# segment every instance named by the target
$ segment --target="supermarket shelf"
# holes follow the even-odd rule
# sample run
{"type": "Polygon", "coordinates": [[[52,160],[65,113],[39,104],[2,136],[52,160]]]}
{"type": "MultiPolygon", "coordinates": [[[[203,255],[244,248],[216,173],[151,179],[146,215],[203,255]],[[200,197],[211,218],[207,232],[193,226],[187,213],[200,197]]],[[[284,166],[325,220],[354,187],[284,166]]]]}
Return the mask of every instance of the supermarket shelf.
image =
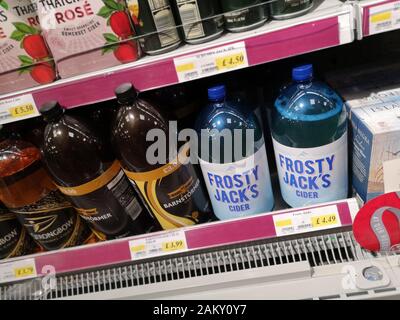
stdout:
{"type": "MultiPolygon", "coordinates": [[[[113,91],[115,87],[124,82],[132,82],[141,91],[172,85],[179,82],[176,66],[176,59],[187,57],[197,60],[200,54],[224,50],[233,45],[237,47],[247,54],[248,63],[234,66],[230,68],[221,68],[217,73],[227,72],[239,68],[256,65],[305,53],[348,43],[354,41],[353,12],[353,6],[336,0],[321,1],[317,0],[314,9],[307,15],[290,20],[282,21],[271,21],[261,28],[247,32],[235,34],[226,34],[219,39],[205,44],[193,46],[185,45],[170,53],[158,56],[147,56],[136,62],[55,82],[51,84],[10,94],[0,96],[0,105],[11,98],[26,95],[32,95],[35,103],[38,107],[46,101],[56,99],[67,108],[71,108],[112,99],[114,95],[113,91]]],[[[207,72],[198,76],[200,78],[210,76],[207,72]]],[[[5,103],[2,107],[14,107],[5,103]]]]}
{"type": "Polygon", "coordinates": [[[400,29],[400,0],[365,0],[367,1],[362,1],[356,4],[357,35],[357,39],[360,40],[364,37],[395,30],[400,29]]]}
{"type": "Polygon", "coordinates": [[[207,224],[170,231],[156,233],[91,245],[73,248],[7,260],[0,263],[0,283],[7,283],[30,279],[46,275],[50,269],[59,274],[91,269],[160,257],[167,254],[175,254],[190,251],[278,237],[300,233],[296,232],[283,233],[281,227],[294,215],[311,219],[309,215],[321,217],[328,215],[336,214],[338,218],[334,223],[329,222],[321,228],[306,224],[301,226],[307,232],[312,232],[341,227],[351,226],[359,208],[355,199],[349,199],[310,207],[297,209],[289,209],[251,217],[207,224]],[[166,242],[175,244],[182,240],[187,246],[178,246],[173,250],[163,247],[166,242]],[[155,243],[159,245],[158,250],[154,255],[154,250],[139,252],[155,243]],[[29,270],[17,276],[19,270],[29,270]],[[285,222],[280,225],[277,221],[285,222]]]}

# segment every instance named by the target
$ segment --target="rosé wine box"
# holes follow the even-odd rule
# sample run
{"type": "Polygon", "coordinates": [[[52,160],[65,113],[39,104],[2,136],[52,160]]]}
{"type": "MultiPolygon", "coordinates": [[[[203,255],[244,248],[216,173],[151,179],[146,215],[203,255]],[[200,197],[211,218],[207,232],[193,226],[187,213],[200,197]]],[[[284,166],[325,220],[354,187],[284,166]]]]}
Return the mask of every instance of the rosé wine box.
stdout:
{"type": "Polygon", "coordinates": [[[42,36],[37,14],[37,7],[28,0],[0,0],[0,94],[9,93],[43,84],[46,84],[54,81],[56,77],[55,68],[49,51],[42,36]]]}
{"type": "Polygon", "coordinates": [[[65,78],[106,68],[137,60],[139,55],[138,47],[136,41],[130,40],[135,33],[128,15],[125,2],[121,0],[31,0],[37,3],[40,23],[45,37],[55,59],[60,77],[65,78]]]}

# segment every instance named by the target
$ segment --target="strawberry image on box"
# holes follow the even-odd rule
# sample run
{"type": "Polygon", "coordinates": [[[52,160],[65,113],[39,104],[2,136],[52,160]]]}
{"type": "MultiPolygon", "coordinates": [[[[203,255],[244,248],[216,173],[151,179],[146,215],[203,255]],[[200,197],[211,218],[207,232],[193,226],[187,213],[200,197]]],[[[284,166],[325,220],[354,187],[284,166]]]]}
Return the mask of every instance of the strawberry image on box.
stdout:
{"type": "Polygon", "coordinates": [[[127,13],[125,2],[117,0],[34,0],[38,6],[39,18],[43,33],[54,56],[60,77],[65,78],[102,69],[137,60],[139,55],[137,43],[132,39],[135,34],[127,13]]]}
{"type": "Polygon", "coordinates": [[[0,94],[21,90],[39,85],[53,82],[56,77],[55,67],[49,50],[41,33],[40,25],[38,21],[37,5],[28,0],[0,0],[0,94]]]}

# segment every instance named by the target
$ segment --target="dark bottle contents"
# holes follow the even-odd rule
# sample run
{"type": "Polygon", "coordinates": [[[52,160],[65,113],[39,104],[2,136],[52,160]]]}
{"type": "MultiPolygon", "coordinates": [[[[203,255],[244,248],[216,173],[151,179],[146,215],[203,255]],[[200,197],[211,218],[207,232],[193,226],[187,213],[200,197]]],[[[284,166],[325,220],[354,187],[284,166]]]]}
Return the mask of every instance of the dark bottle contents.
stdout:
{"type": "Polygon", "coordinates": [[[276,0],[271,3],[271,14],[272,18],[280,20],[293,18],[301,15],[305,14],[312,9],[313,5],[313,0],[276,0]]]}
{"type": "Polygon", "coordinates": [[[118,161],[113,158],[113,154],[106,149],[107,144],[102,141],[85,123],[78,119],[64,114],[63,108],[56,102],[50,102],[41,107],[41,112],[48,124],[45,130],[44,144],[42,150],[45,162],[50,173],[59,189],[72,203],[83,219],[90,223],[95,230],[104,234],[110,239],[145,233],[155,229],[155,220],[142,207],[134,189],[130,184],[123,172],[118,161]]]}
{"type": "Polygon", "coordinates": [[[147,101],[159,107],[162,113],[170,119],[177,120],[178,129],[184,129],[193,127],[196,117],[202,106],[202,99],[198,94],[199,92],[198,87],[194,87],[187,83],[183,85],[176,85],[155,90],[143,93],[142,97],[147,101]]]}
{"type": "Polygon", "coordinates": [[[222,8],[225,15],[225,23],[226,29],[232,32],[242,32],[254,29],[261,26],[268,20],[269,16],[269,3],[262,4],[266,1],[262,0],[221,0],[222,8]]]}
{"type": "Polygon", "coordinates": [[[15,257],[31,253],[33,250],[32,239],[27,235],[26,231],[18,221],[17,216],[1,204],[0,203],[0,259],[3,259],[15,257]]]}
{"type": "Polygon", "coordinates": [[[31,143],[38,148],[40,148],[42,144],[43,140],[43,135],[44,131],[45,123],[41,117],[37,117],[28,119],[21,121],[5,124],[2,130],[3,136],[18,138],[24,141],[30,142],[31,143]]]}
{"type": "Polygon", "coordinates": [[[128,7],[136,30],[140,36],[139,41],[144,52],[151,55],[160,54],[173,50],[179,46],[181,42],[181,39],[176,24],[171,5],[169,0],[127,0],[128,7]]]}
{"type": "Polygon", "coordinates": [[[182,25],[185,41],[192,44],[197,44],[213,40],[219,37],[223,32],[224,23],[220,3],[215,0],[173,0],[174,7],[178,15],[180,24],[182,25]]]}
{"type": "Polygon", "coordinates": [[[20,140],[6,139],[0,143],[0,199],[11,212],[15,213],[19,221],[27,230],[34,240],[38,242],[45,250],[53,250],[74,246],[84,243],[93,234],[76,213],[71,204],[61,195],[43,167],[39,149],[28,143],[20,140]]]}
{"type": "MultiPolygon", "coordinates": [[[[137,187],[164,229],[171,229],[195,224],[208,221],[213,218],[211,206],[195,167],[189,162],[185,165],[176,158],[171,160],[168,156],[169,149],[164,160],[154,164],[147,160],[147,152],[154,143],[145,139],[150,129],[157,129],[169,137],[169,125],[167,120],[154,106],[143,100],[137,98],[137,93],[131,84],[125,84],[116,89],[116,93],[120,107],[113,129],[113,141],[117,150],[117,154],[127,175],[137,187]]],[[[189,144],[185,144],[180,150],[180,155],[179,159],[184,160],[189,156],[189,144]]]]}
{"type": "Polygon", "coordinates": [[[107,149],[108,150],[112,151],[110,135],[112,123],[116,115],[117,111],[116,104],[111,103],[107,101],[79,108],[76,108],[66,111],[66,114],[71,116],[80,118],[83,121],[90,126],[90,128],[94,131],[96,135],[99,135],[101,139],[104,143],[108,144],[107,149]]]}

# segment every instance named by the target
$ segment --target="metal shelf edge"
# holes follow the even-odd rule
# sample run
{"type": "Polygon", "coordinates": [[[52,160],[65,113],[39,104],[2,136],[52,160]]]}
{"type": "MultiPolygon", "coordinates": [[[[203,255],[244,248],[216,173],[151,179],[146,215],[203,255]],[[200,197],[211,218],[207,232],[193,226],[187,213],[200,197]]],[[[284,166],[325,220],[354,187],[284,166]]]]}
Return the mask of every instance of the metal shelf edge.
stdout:
{"type": "MultiPolygon", "coordinates": [[[[303,208],[282,210],[255,216],[226,221],[222,221],[179,229],[185,233],[187,245],[187,251],[195,250],[259,240],[277,237],[277,232],[275,226],[273,217],[278,215],[296,212],[303,212],[307,210],[331,206],[336,206],[341,222],[342,227],[351,226],[359,207],[355,199],[347,199],[303,208]]],[[[173,230],[144,235],[106,242],[39,254],[0,261],[0,268],[5,264],[11,264],[27,260],[34,260],[37,272],[37,276],[43,276],[47,274],[48,266],[53,267],[57,274],[85,270],[126,263],[133,261],[131,254],[130,243],[134,240],[152,238],[166,235],[177,230],[173,230]]],[[[134,261],[139,261],[143,259],[136,259],[134,261]]],[[[15,279],[16,281],[25,279],[15,279]]]]}

